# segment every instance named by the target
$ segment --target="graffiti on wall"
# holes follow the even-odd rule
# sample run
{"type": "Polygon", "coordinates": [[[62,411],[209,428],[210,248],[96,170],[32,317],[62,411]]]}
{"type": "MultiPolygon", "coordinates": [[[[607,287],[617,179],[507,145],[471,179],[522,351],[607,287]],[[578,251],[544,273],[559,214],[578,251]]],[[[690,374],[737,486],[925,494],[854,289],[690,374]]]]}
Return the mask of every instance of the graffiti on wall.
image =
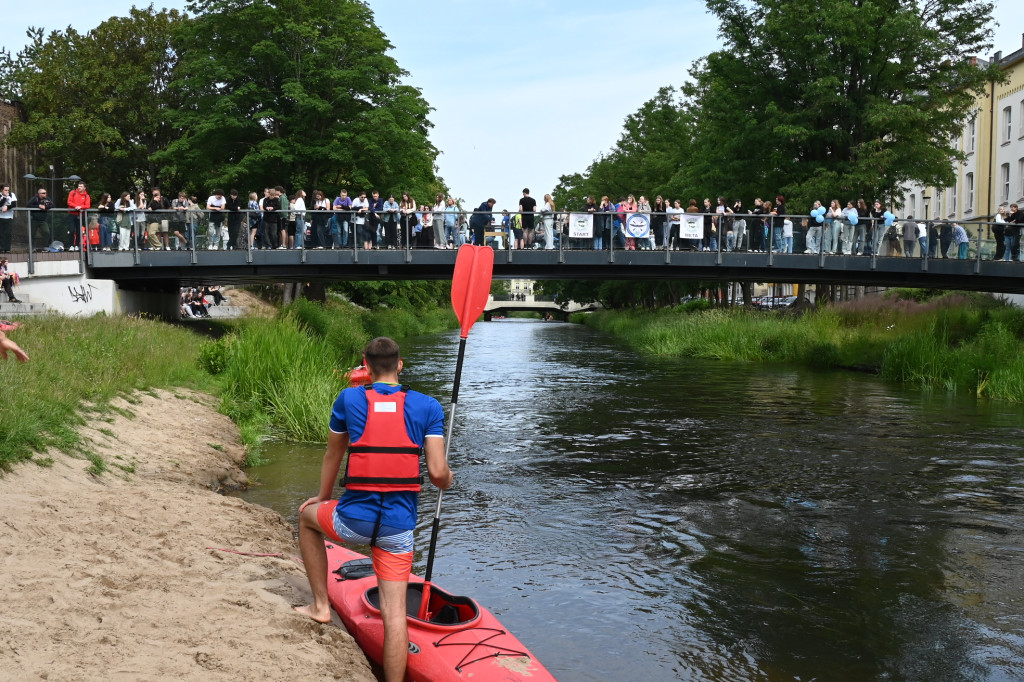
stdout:
{"type": "Polygon", "coordinates": [[[93,299],[95,294],[94,293],[98,288],[91,284],[83,284],[79,286],[67,286],[73,303],[89,304],[93,299]]]}

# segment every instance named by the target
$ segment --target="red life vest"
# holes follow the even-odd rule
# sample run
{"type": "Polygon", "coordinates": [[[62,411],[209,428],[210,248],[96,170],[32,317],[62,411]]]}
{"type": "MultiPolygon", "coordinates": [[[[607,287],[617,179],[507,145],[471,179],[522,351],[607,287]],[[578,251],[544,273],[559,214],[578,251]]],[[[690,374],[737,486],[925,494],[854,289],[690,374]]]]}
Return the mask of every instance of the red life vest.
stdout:
{"type": "Polygon", "coordinates": [[[349,453],[344,484],[347,489],[384,492],[405,491],[420,491],[422,482],[419,464],[422,447],[411,440],[406,429],[404,405],[407,392],[404,388],[391,395],[380,394],[370,386],[364,386],[367,402],[367,418],[361,437],[349,446],[349,453]]]}

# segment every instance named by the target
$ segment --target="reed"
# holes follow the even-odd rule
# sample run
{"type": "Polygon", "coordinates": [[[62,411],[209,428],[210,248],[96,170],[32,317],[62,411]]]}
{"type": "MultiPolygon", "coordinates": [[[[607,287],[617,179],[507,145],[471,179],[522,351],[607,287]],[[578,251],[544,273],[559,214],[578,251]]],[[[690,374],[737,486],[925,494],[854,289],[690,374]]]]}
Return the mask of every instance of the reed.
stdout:
{"type": "Polygon", "coordinates": [[[301,298],[271,319],[253,319],[239,326],[236,332],[205,344],[200,352],[200,362],[209,373],[222,376],[222,409],[239,424],[251,464],[259,461],[261,442],[268,437],[307,442],[326,442],[328,409],[346,383],[344,373],[360,361],[362,348],[372,338],[385,334],[398,339],[457,327],[457,320],[452,310],[432,309],[383,308],[368,310],[343,302],[331,301],[324,306],[301,298]]]}
{"type": "MultiPolygon", "coordinates": [[[[109,402],[117,396],[129,397],[134,391],[185,386],[209,390],[214,388],[208,375],[199,370],[195,360],[201,340],[187,330],[150,320],[133,317],[110,317],[101,315],[89,318],[50,316],[33,317],[9,335],[32,357],[30,363],[0,362],[0,385],[5,387],[0,426],[0,469],[7,470],[16,462],[39,457],[38,462],[45,463],[46,458],[38,455],[49,448],[56,448],[73,455],[88,456],[76,429],[84,423],[104,420],[111,409],[109,402]]],[[[103,468],[94,461],[94,468],[103,468]]]]}
{"type": "Polygon", "coordinates": [[[603,311],[579,317],[589,325],[617,336],[641,352],[658,355],[712,359],[737,362],[778,362],[820,368],[846,368],[877,372],[886,379],[934,390],[964,392],[1007,401],[1024,402],[1024,358],[1019,351],[1024,335],[1024,311],[980,295],[951,294],[939,297],[899,297],[865,299],[795,315],[719,309],[688,313],[680,308],[651,312],[603,311]]]}

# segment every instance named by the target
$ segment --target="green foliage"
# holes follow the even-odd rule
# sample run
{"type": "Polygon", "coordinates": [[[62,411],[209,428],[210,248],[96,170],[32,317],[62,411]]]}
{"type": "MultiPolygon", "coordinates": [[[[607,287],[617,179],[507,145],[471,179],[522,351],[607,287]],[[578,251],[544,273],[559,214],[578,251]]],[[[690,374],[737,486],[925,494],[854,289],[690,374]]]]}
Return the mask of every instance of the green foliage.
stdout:
{"type": "Polygon", "coordinates": [[[282,0],[273,3],[230,0],[197,0],[189,5],[191,18],[175,10],[131,9],[125,17],[112,17],[84,35],[71,28],[44,36],[40,29],[29,30],[30,45],[15,56],[0,50],[0,89],[23,103],[28,121],[14,124],[6,144],[34,148],[42,165],[53,164],[58,177],[74,173],[86,179],[94,193],[158,185],[202,193],[218,186],[246,191],[280,183],[290,189],[319,187],[330,193],[341,187],[407,191],[426,198],[445,188],[433,172],[437,151],[428,140],[430,108],[417,89],[401,82],[406,74],[388,54],[391,46],[366,3],[355,0],[282,0]]]}
{"type": "Polygon", "coordinates": [[[405,73],[387,53],[392,47],[366,3],[355,0],[282,0],[272,3],[225,0],[196,0],[189,5],[196,19],[177,30],[181,59],[171,87],[185,103],[171,115],[179,137],[155,156],[169,176],[185,178],[197,176],[210,185],[260,187],[267,183],[328,190],[340,187],[410,191],[416,196],[431,196],[440,188],[432,169],[437,152],[427,139],[429,107],[416,88],[400,83],[405,73]]]}
{"type": "Polygon", "coordinates": [[[207,372],[214,375],[219,374],[224,371],[227,363],[228,351],[228,346],[231,341],[231,337],[223,337],[219,339],[203,342],[199,347],[197,358],[198,365],[207,372]]]}
{"type": "Polygon", "coordinates": [[[510,293],[511,282],[507,280],[492,279],[490,291],[491,295],[500,296],[510,293]]]}
{"type": "Polygon", "coordinates": [[[690,313],[681,308],[651,312],[603,311],[580,317],[585,323],[619,336],[638,350],[652,354],[746,362],[784,362],[822,369],[846,367],[879,372],[884,378],[925,388],[954,392],[967,391],[986,397],[1024,403],[1024,356],[1019,352],[1024,336],[1024,311],[986,297],[951,294],[920,303],[895,297],[862,300],[809,312],[798,317],[740,310],[712,310],[690,313]]]}
{"type": "Polygon", "coordinates": [[[553,194],[557,206],[570,210],[581,209],[587,196],[601,196],[606,194],[615,199],[632,193],[638,196],[645,195],[653,205],[655,196],[683,198],[685,189],[681,184],[681,171],[690,156],[688,143],[692,136],[692,123],[674,87],[662,87],[654,98],[644,103],[637,112],[626,118],[622,135],[614,148],[591,164],[584,174],[577,173],[562,176],[553,194]]]}
{"type": "Polygon", "coordinates": [[[554,280],[539,282],[535,289],[535,293],[547,296],[557,296],[557,300],[561,302],[574,301],[582,304],[598,302],[607,308],[645,308],[652,309],[660,307],[678,305],[685,296],[697,293],[703,287],[700,283],[675,280],[644,280],[630,281],[574,280],[563,281],[554,280]]]}
{"type": "Polygon", "coordinates": [[[344,372],[359,363],[363,346],[375,336],[387,335],[397,339],[457,327],[457,321],[450,307],[414,309],[407,307],[366,310],[347,303],[329,302],[323,305],[300,298],[281,311],[275,319],[250,319],[233,333],[217,342],[221,347],[212,357],[224,352],[224,368],[221,373],[224,388],[222,410],[238,423],[252,465],[259,462],[260,442],[269,435],[298,441],[324,442],[327,436],[328,410],[341,389],[348,384],[344,372]]]}
{"type": "Polygon", "coordinates": [[[339,293],[355,305],[373,309],[378,307],[423,309],[438,307],[449,307],[451,300],[451,281],[426,281],[380,280],[378,281],[345,281],[332,284],[330,290],[339,293]]]}
{"type": "Polygon", "coordinates": [[[954,163],[964,157],[953,145],[975,105],[975,96],[992,79],[1001,78],[998,67],[973,64],[971,59],[990,48],[993,3],[983,0],[939,0],[924,4],[907,0],[707,0],[708,10],[720,20],[721,49],[697,61],[681,93],[665,87],[625,121],[623,133],[615,147],[592,163],[585,172],[563,175],[554,195],[560,207],[572,210],[580,206],[585,195],[621,196],[630,193],[686,200],[725,194],[749,202],[755,197],[787,196],[789,213],[802,213],[816,200],[877,198],[890,205],[909,181],[942,188],[954,182],[954,163]]]}
{"type": "Polygon", "coordinates": [[[14,125],[5,144],[12,146],[32,146],[42,163],[54,163],[58,177],[76,174],[86,179],[96,199],[103,190],[115,195],[134,187],[160,184],[161,177],[149,158],[154,151],[164,148],[179,135],[168,122],[168,112],[180,105],[178,97],[166,87],[177,60],[171,34],[176,26],[190,23],[178,10],[154,11],[152,6],[142,9],[132,8],[126,17],[112,17],[84,35],[71,28],[53,32],[45,39],[41,30],[30,30],[31,44],[4,68],[0,58],[0,72],[19,83],[28,121],[14,125]]]}
{"type": "Polygon", "coordinates": [[[197,367],[196,358],[199,341],[192,333],[180,328],[138,318],[97,316],[91,318],[43,317],[34,318],[11,335],[33,358],[29,363],[0,362],[0,385],[11,387],[6,394],[0,426],[0,469],[9,469],[12,464],[52,447],[73,454],[85,454],[77,429],[84,421],[81,412],[84,403],[104,408],[112,398],[156,387],[191,386],[209,388],[209,380],[197,367]]]}
{"type": "Polygon", "coordinates": [[[954,181],[953,161],[962,157],[952,146],[974,104],[974,96],[999,69],[978,67],[970,59],[990,47],[992,3],[984,1],[939,0],[924,5],[906,0],[885,0],[863,3],[846,0],[709,0],[709,10],[719,18],[723,46],[692,69],[693,83],[685,88],[694,122],[693,158],[687,169],[690,184],[708,192],[724,187],[742,194],[783,192],[794,206],[809,206],[814,199],[866,197],[892,199],[908,181],[944,187],[954,181]]]}

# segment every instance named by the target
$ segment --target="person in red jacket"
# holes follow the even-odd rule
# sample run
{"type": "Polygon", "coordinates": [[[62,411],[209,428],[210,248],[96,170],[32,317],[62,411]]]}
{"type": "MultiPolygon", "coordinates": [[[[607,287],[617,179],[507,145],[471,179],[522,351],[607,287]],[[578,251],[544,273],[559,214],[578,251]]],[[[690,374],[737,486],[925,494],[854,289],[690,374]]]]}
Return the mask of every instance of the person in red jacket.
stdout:
{"type": "Polygon", "coordinates": [[[77,251],[82,230],[83,221],[85,216],[85,211],[91,208],[91,199],[86,191],[86,187],[84,181],[79,181],[75,189],[71,191],[68,197],[67,204],[69,211],[69,242],[71,245],[69,250],[73,251],[77,251]]]}

